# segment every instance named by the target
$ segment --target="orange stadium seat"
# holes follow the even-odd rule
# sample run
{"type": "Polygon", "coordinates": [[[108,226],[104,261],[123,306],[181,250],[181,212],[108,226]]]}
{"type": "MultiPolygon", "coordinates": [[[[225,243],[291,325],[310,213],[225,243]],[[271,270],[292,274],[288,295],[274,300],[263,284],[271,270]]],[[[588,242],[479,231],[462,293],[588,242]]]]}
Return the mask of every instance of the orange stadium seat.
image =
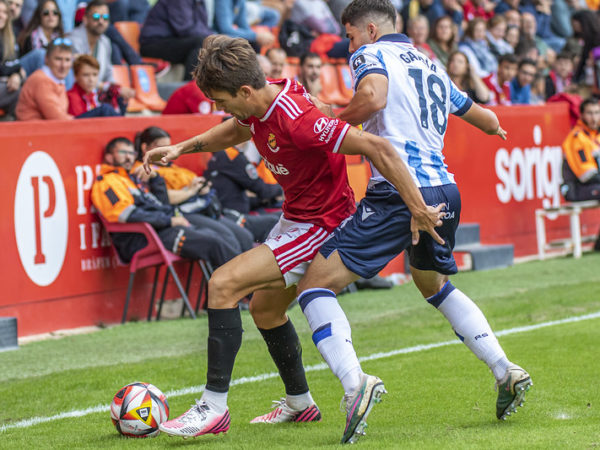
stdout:
{"type": "Polygon", "coordinates": [[[339,63],[335,65],[338,77],[338,80],[341,94],[349,101],[352,99],[354,93],[352,83],[352,77],[349,66],[345,63],[339,63]]]}
{"type": "Polygon", "coordinates": [[[138,53],[140,52],[139,38],[140,32],[140,26],[137,22],[133,21],[120,21],[113,24],[115,27],[131,47],[138,53]]]}
{"type": "MultiPolygon", "coordinates": [[[[125,65],[113,65],[113,77],[116,83],[122,86],[126,87],[131,88],[131,82],[130,78],[129,67],[125,65]]],[[[147,108],[146,106],[134,98],[129,100],[127,108],[127,112],[134,113],[140,112],[147,108]]]]}
{"type": "MultiPolygon", "coordinates": [[[[99,213],[98,215],[107,233],[138,233],[144,235],[148,244],[134,254],[129,265],[129,281],[121,323],[125,323],[133,286],[135,275],[138,270],[149,267],[156,267],[147,319],[149,322],[152,318],[159,272],[163,264],[167,267],[157,315],[159,321],[169,276],[172,276],[184,301],[184,305],[192,318],[197,318],[188,300],[188,294],[194,261],[185,259],[167,250],[151,225],[147,223],[119,223],[109,222],[99,213]],[[190,261],[190,267],[186,289],[184,289],[172,264],[178,261],[190,261]]],[[[199,261],[200,266],[203,273],[203,278],[198,297],[196,308],[197,312],[205,290],[205,285],[209,275],[204,261],[199,261]]],[[[121,264],[126,265],[120,260],[117,250],[113,247],[114,253],[121,264]]]]}
{"type": "Polygon", "coordinates": [[[295,79],[299,73],[300,68],[299,65],[299,58],[295,57],[286,57],[286,63],[282,71],[281,78],[288,78],[295,79]]]}
{"type": "Polygon", "coordinates": [[[152,66],[146,65],[134,65],[130,67],[131,72],[132,86],[136,92],[136,99],[148,107],[151,111],[160,112],[165,108],[166,103],[160,96],[158,92],[154,71],[152,66]]]}
{"type": "Polygon", "coordinates": [[[340,88],[337,71],[334,65],[326,63],[322,66],[320,79],[322,88],[321,94],[319,95],[319,99],[326,103],[333,105],[345,106],[349,104],[350,99],[346,97],[340,92],[340,88]]]}

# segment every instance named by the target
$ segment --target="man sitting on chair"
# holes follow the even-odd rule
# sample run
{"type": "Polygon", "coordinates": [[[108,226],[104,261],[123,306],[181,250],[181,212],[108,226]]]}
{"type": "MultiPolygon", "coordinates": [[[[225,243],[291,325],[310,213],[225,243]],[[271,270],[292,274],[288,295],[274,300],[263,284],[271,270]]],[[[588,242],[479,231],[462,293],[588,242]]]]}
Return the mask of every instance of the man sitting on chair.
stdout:
{"type": "MultiPolygon", "coordinates": [[[[111,140],[106,147],[101,172],[92,186],[92,202],[101,215],[109,222],[147,222],[155,229],[165,248],[182,257],[192,259],[201,259],[208,262],[214,267],[220,266],[238,254],[233,247],[214,231],[206,229],[200,230],[191,227],[189,223],[173,206],[169,206],[166,187],[163,179],[154,173],[147,175],[142,167],[132,173],[129,172],[135,163],[137,154],[131,141],[123,137],[118,137],[111,140]]],[[[111,237],[121,259],[128,262],[136,252],[147,244],[144,236],[137,233],[111,233],[111,237]]]]}
{"type": "MultiPolygon", "coordinates": [[[[567,201],[600,200],[600,103],[593,97],[583,101],[580,106],[581,117],[575,126],[569,133],[562,145],[565,158],[563,162],[563,184],[560,190],[567,201]]],[[[594,246],[595,250],[600,251],[600,234],[594,246]]]]}

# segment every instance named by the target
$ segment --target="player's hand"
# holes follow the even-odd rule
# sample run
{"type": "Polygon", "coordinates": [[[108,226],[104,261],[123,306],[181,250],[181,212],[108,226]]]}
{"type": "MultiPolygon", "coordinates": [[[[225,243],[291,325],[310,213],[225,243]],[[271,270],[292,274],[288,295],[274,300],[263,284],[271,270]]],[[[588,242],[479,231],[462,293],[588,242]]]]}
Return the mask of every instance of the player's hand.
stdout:
{"type": "Polygon", "coordinates": [[[498,125],[498,129],[497,129],[495,134],[499,136],[501,139],[506,140],[507,138],[507,132],[499,126],[498,125]]]}
{"type": "Polygon", "coordinates": [[[171,219],[171,226],[173,227],[178,226],[189,227],[190,225],[189,221],[184,217],[182,216],[173,216],[171,219]]]}
{"type": "Polygon", "coordinates": [[[165,146],[163,147],[158,147],[148,151],[144,156],[143,161],[143,165],[145,172],[149,174],[152,170],[150,166],[152,163],[156,163],[160,165],[167,165],[171,161],[175,159],[179,156],[179,152],[175,146],[165,146]]]}
{"type": "Polygon", "coordinates": [[[445,213],[441,210],[446,206],[443,202],[435,207],[431,206],[427,206],[425,211],[424,211],[419,215],[413,214],[411,220],[412,245],[416,245],[419,241],[419,231],[425,231],[433,237],[435,241],[442,245],[446,242],[444,241],[435,230],[435,227],[438,227],[442,225],[442,218],[445,213]]]}

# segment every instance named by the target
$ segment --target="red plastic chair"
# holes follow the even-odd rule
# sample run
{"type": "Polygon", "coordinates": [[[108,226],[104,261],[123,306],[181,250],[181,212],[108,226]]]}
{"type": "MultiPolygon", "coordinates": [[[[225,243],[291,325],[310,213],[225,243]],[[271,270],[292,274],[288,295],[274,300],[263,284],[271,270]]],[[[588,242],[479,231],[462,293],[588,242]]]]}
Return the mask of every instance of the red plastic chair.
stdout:
{"type": "MultiPolygon", "coordinates": [[[[194,262],[190,259],[190,267],[185,291],[173,266],[173,262],[187,260],[165,249],[164,245],[151,225],[145,222],[133,223],[108,222],[102,215],[98,215],[107,233],[138,233],[145,236],[147,245],[134,254],[129,265],[130,276],[122,318],[122,323],[125,323],[136,271],[148,267],[156,267],[148,314],[148,321],[151,321],[158,278],[160,268],[164,265],[167,267],[156,319],[160,320],[169,274],[172,276],[183,299],[184,303],[183,315],[186,308],[192,318],[196,318],[199,307],[204,307],[207,297],[207,281],[210,275],[207,267],[203,260],[199,262],[203,275],[195,311],[191,306],[187,293],[189,289],[194,262]]],[[[120,263],[124,265],[117,252],[113,244],[113,248],[120,263]]]]}

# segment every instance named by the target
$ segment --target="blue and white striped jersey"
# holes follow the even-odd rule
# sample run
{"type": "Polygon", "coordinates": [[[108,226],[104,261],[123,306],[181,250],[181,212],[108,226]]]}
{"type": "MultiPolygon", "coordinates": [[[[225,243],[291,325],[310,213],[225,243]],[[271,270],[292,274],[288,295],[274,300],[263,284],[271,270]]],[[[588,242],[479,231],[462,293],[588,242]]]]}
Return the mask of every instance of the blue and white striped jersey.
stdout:
{"type": "MultiPolygon", "coordinates": [[[[377,42],[359,48],[351,57],[350,66],[353,77],[355,91],[362,78],[369,74],[376,73],[385,75],[388,79],[387,105],[363,124],[364,131],[389,139],[407,165],[412,176],[418,187],[426,187],[454,183],[454,177],[447,169],[442,152],[449,113],[462,116],[470,107],[472,102],[449,78],[443,67],[437,65],[413,47],[408,38],[402,34],[391,34],[381,37],[377,42]]],[[[380,181],[385,180],[373,165],[373,180],[380,181]]]]}

